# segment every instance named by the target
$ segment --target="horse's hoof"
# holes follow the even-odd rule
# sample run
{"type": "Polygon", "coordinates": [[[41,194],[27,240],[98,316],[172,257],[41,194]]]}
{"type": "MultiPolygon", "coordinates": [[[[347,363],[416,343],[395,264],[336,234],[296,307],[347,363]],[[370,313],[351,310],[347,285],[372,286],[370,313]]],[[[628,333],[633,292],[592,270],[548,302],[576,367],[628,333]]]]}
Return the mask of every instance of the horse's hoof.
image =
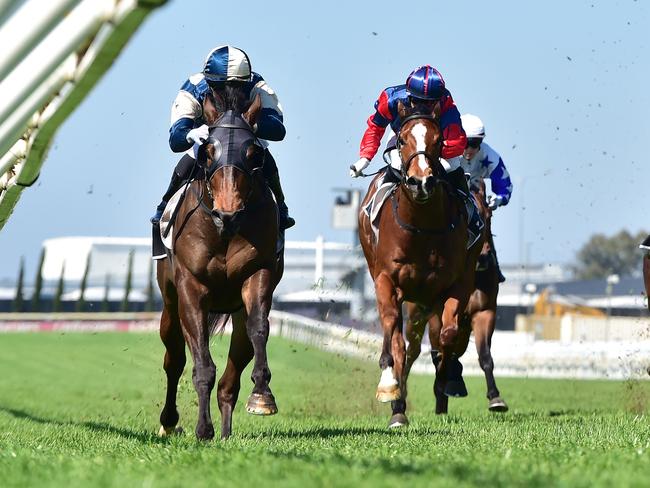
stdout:
{"type": "Polygon", "coordinates": [[[386,403],[400,399],[401,395],[400,388],[396,385],[390,385],[388,386],[382,386],[377,388],[376,394],[376,398],[379,402],[386,403]]]}
{"type": "Polygon", "coordinates": [[[168,437],[174,435],[179,435],[184,433],[183,428],[179,426],[167,427],[161,426],[158,433],[159,438],[160,437],[168,437]]]}
{"type": "Polygon", "coordinates": [[[508,411],[508,407],[506,403],[501,397],[497,396],[497,397],[490,399],[488,409],[492,412],[506,412],[508,411]]]}
{"type": "Polygon", "coordinates": [[[452,397],[457,398],[466,397],[468,394],[464,381],[462,379],[459,381],[448,381],[445,387],[444,394],[448,397],[452,397]]]}
{"type": "Polygon", "coordinates": [[[272,394],[262,394],[252,393],[249,398],[246,405],[246,409],[249,414],[267,416],[277,414],[278,409],[272,394]]]}
{"type": "Polygon", "coordinates": [[[408,427],[409,423],[408,419],[405,414],[399,413],[393,415],[389,421],[388,426],[389,429],[398,429],[402,427],[408,427]]]}

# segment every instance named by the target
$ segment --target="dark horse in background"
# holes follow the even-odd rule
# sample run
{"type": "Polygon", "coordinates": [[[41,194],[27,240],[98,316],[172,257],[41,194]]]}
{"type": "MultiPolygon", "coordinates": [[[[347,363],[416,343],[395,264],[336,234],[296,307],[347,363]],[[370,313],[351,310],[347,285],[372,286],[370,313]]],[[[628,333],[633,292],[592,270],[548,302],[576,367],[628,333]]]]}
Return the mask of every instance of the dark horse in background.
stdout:
{"type": "Polygon", "coordinates": [[[283,273],[283,259],[276,251],[278,232],[277,207],[262,175],[265,151],[258,143],[252,129],[261,108],[259,96],[250,104],[238,87],[227,85],[222,92],[208,94],[204,103],[204,116],[211,128],[209,139],[201,146],[197,160],[199,177],[190,183],[177,214],[173,240],[173,252],[158,263],[157,276],[164,304],[160,326],[160,336],[166,348],[164,367],[167,377],[167,396],[160,418],[162,435],[174,433],[179,420],[176,401],[178,383],[186,362],[185,345],[189,346],[194,363],[192,378],[198,397],[198,422],[195,430],[197,438],[205,440],[215,437],[210,411],[210,396],[215,383],[216,368],[209,350],[210,335],[232,316],[233,329],[226,367],[219,381],[217,395],[221,416],[221,438],[231,435],[233,410],[239,394],[241,373],[251,360],[255,359],[251,378],[254,386],[246,407],[249,414],[272,415],[278,411],[269,384],[271,379],[266,350],[272,294],[283,273]]]}
{"type": "MultiPolygon", "coordinates": [[[[404,425],[408,422],[404,413],[406,405],[406,354],[403,334],[402,303],[411,302],[441,323],[434,342],[439,345],[441,354],[434,386],[436,398],[436,410],[440,413],[447,411],[447,394],[454,393],[449,391],[448,376],[453,379],[455,372],[460,376],[458,357],[467,345],[459,341],[460,319],[474,288],[475,268],[481,246],[478,241],[467,251],[468,235],[464,205],[447,179],[445,170],[439,160],[442,142],[438,110],[431,114],[421,113],[400,103],[398,109],[402,124],[396,140],[402,164],[400,181],[391,197],[386,201],[379,214],[379,235],[376,243],[369,218],[363,211],[359,217],[359,237],[375,287],[378,310],[383,332],[383,344],[379,365],[382,372],[375,397],[382,402],[393,402],[394,414],[388,426],[404,425]]],[[[376,191],[376,181],[381,175],[374,179],[361,207],[366,207],[376,191]]]]}
{"type": "Polygon", "coordinates": [[[650,235],[641,243],[640,247],[645,253],[643,259],[643,271],[644,285],[646,293],[646,297],[648,309],[650,310],[650,235]]]}
{"type": "MultiPolygon", "coordinates": [[[[487,386],[488,410],[495,412],[504,412],[508,410],[506,402],[501,398],[493,374],[494,364],[491,352],[491,340],[495,329],[497,301],[499,286],[497,263],[494,257],[491,224],[492,211],[487,204],[486,197],[485,184],[481,181],[478,185],[472,186],[471,190],[485,224],[482,239],[483,243],[476,267],[475,278],[475,288],[470,296],[466,309],[460,316],[458,342],[456,353],[460,356],[466,350],[470,335],[473,331],[480,366],[484,372],[487,386]]],[[[405,333],[409,345],[406,352],[405,383],[412,365],[421,353],[421,344],[426,326],[428,323],[432,361],[438,371],[440,360],[439,351],[442,346],[439,339],[441,324],[438,317],[430,315],[427,310],[416,304],[407,304],[407,318],[405,333]]],[[[405,414],[406,405],[401,402],[393,402],[393,415],[405,414]]],[[[463,385],[458,385],[455,391],[461,392],[462,397],[466,391],[463,385]]],[[[444,403],[448,402],[447,398],[440,398],[444,403]]]]}

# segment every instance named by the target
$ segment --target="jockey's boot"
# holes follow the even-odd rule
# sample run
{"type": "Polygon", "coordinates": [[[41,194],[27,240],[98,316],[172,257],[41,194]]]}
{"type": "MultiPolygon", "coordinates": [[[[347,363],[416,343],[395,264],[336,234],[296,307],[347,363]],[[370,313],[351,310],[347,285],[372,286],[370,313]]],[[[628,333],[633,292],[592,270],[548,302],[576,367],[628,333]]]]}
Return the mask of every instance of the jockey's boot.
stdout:
{"type": "Polygon", "coordinates": [[[650,234],[639,246],[639,248],[648,251],[650,251],[650,234]]]}
{"type": "Polygon", "coordinates": [[[296,220],[289,216],[289,211],[285,202],[285,198],[283,192],[278,171],[266,177],[269,186],[274,195],[278,207],[279,215],[279,226],[281,231],[283,231],[294,226],[296,220]]]}
{"type": "Polygon", "coordinates": [[[467,248],[469,249],[479,238],[484,225],[473,197],[471,196],[466,176],[463,169],[460,167],[446,174],[448,179],[463,201],[466,207],[468,223],[468,239],[467,248]]]}
{"type": "Polygon", "coordinates": [[[166,206],[169,200],[183,184],[184,180],[174,169],[171,180],[167,189],[156,209],[156,213],[152,216],[150,220],[153,225],[158,225],[163,214],[166,206]]]}
{"type": "Polygon", "coordinates": [[[501,270],[500,267],[497,256],[496,251],[493,245],[492,244],[491,250],[494,261],[496,267],[498,279],[498,282],[501,283],[505,282],[506,280],[505,276],[503,275],[501,270]]]}

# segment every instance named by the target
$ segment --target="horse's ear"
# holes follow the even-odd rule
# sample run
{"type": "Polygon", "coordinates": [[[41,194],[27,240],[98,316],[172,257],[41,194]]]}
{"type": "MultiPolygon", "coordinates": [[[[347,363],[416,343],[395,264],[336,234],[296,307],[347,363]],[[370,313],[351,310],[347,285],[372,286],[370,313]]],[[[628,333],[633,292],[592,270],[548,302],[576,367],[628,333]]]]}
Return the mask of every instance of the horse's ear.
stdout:
{"type": "Polygon", "coordinates": [[[258,116],[261,110],[261,97],[259,92],[255,97],[252,103],[249,107],[247,111],[243,115],[244,119],[248,122],[248,124],[252,127],[257,121],[258,116]]]}
{"type": "Polygon", "coordinates": [[[397,109],[399,117],[403,120],[403,119],[407,117],[407,109],[406,107],[400,99],[398,102],[397,109]]]}
{"type": "Polygon", "coordinates": [[[440,120],[441,114],[441,102],[439,101],[435,103],[433,110],[433,114],[435,115],[436,119],[440,120]]]}
{"type": "Polygon", "coordinates": [[[214,99],[214,95],[210,92],[205,97],[203,103],[203,118],[209,127],[210,126],[214,125],[218,119],[220,115],[216,107],[216,103],[214,99]]]}

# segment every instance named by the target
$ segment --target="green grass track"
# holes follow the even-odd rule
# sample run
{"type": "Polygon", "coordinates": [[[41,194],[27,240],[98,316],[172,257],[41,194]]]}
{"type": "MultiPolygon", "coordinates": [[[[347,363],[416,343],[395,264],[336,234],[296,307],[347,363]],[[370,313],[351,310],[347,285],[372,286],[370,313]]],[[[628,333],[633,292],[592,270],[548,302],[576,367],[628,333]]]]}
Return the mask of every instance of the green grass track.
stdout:
{"type": "MultiPolygon", "coordinates": [[[[469,398],[450,401],[450,416],[434,416],[431,377],[413,376],[410,386],[410,428],[400,431],[387,431],[388,406],[376,403],[373,393],[380,374],[376,364],[330,354],[274,338],[268,344],[273,387],[280,413],[268,419],[246,415],[242,406],[251,389],[248,370],[234,420],[234,436],[228,441],[197,442],[193,433],[197,416],[196,397],[191,381],[191,360],[180,383],[179,407],[186,434],[169,439],[157,438],[158,418],[164,396],[163,348],[156,334],[43,334],[0,334],[0,486],[112,487],[287,486],[392,486],[396,487],[521,486],[560,486],[573,487],[650,486],[650,382],[581,381],[497,378],[498,384],[511,409],[506,415],[488,413],[483,378],[467,378],[469,398]]],[[[221,374],[229,336],[213,338],[213,353],[221,374]]],[[[213,394],[213,417],[220,422],[213,394]]]]}

